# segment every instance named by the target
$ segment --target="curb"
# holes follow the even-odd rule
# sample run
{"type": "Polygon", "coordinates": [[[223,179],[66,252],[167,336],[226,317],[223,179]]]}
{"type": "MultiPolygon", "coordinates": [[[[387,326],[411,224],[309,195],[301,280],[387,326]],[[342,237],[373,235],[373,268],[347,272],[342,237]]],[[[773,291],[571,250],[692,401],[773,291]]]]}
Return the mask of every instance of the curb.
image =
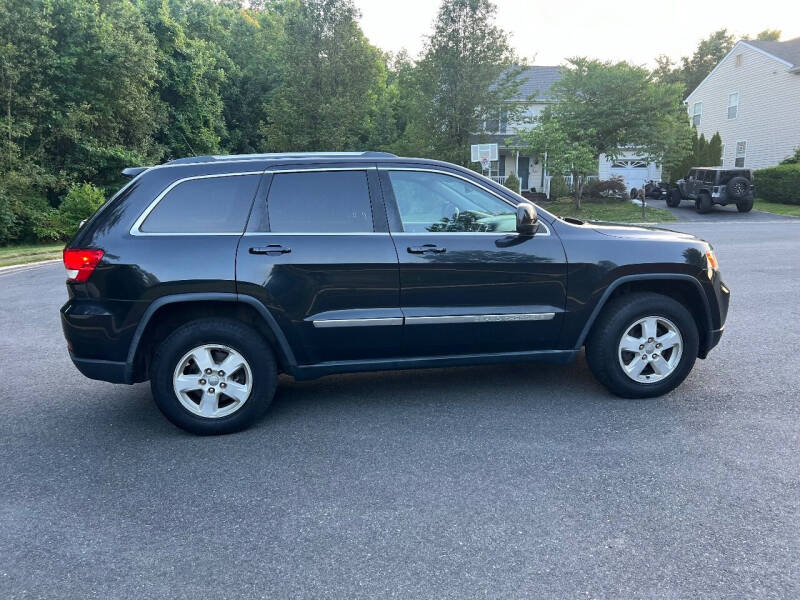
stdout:
{"type": "Polygon", "coordinates": [[[13,273],[22,270],[29,270],[36,267],[59,262],[63,259],[60,258],[53,259],[50,259],[19,264],[0,267],[0,275],[13,273]]]}

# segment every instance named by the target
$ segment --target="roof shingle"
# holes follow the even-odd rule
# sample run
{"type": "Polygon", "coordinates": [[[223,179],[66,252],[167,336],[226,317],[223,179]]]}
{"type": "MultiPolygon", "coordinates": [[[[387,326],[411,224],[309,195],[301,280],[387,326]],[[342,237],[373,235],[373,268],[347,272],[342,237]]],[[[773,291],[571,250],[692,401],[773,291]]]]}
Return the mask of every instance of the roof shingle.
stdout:
{"type": "Polygon", "coordinates": [[[550,87],[561,78],[560,66],[532,66],[524,69],[517,78],[520,82],[520,86],[518,91],[514,98],[517,101],[525,101],[532,97],[536,100],[551,100],[550,87]]]}
{"type": "Polygon", "coordinates": [[[746,43],[775,56],[790,63],[795,67],[800,66],[800,37],[794,39],[785,41],[773,41],[745,40],[746,43]]]}

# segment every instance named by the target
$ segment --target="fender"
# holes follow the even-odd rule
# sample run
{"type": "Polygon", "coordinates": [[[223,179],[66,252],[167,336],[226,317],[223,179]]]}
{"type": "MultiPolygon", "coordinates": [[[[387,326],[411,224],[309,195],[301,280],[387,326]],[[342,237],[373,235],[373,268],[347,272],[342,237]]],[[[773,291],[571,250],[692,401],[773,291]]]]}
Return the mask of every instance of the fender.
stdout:
{"type": "Polygon", "coordinates": [[[263,319],[272,332],[289,366],[293,368],[298,364],[287,339],[275,319],[266,307],[254,297],[232,293],[217,292],[219,293],[194,293],[178,294],[163,296],[155,300],[148,306],[139,322],[132,338],[125,365],[125,379],[129,382],[133,381],[134,361],[139,344],[148,324],[155,312],[164,306],[177,303],[205,301],[215,301],[239,303],[244,303],[253,307],[263,319]]]}
{"type": "Polygon", "coordinates": [[[583,328],[575,346],[573,350],[579,350],[583,346],[588,335],[596,319],[614,290],[621,285],[631,281],[660,280],[676,280],[691,281],[696,288],[702,299],[705,317],[708,325],[706,334],[710,334],[713,322],[708,298],[702,285],[696,278],[688,274],[668,273],[651,273],[645,274],[626,275],[615,280],[609,284],[600,298],[583,328]]]}

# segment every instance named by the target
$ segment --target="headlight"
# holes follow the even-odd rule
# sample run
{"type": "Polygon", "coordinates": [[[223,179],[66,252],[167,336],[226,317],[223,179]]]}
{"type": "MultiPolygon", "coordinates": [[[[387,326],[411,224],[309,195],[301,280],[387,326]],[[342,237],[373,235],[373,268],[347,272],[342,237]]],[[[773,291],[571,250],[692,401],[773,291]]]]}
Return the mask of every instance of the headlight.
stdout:
{"type": "Polygon", "coordinates": [[[713,279],[714,272],[718,271],[719,267],[717,259],[713,251],[709,250],[705,255],[707,264],[707,275],[710,280],[713,279]]]}

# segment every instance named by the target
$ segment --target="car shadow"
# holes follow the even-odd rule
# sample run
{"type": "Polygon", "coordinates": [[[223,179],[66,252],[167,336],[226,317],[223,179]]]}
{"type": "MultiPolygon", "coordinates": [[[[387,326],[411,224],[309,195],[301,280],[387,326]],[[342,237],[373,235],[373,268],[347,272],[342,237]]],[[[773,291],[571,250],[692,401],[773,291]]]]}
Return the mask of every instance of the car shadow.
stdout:
{"type": "MultiPolygon", "coordinates": [[[[275,398],[266,416],[248,431],[300,427],[303,431],[323,421],[339,420],[360,421],[362,426],[383,426],[394,420],[423,422],[432,415],[451,414],[479,418],[491,418],[523,413],[529,418],[536,418],[536,412],[547,413],[552,411],[580,413],[596,407],[625,405],[641,401],[621,399],[611,394],[593,378],[582,352],[573,363],[564,365],[529,362],[474,366],[370,372],[334,375],[307,381],[297,381],[286,375],[280,376],[275,398]]],[[[126,430],[126,437],[148,439],[177,436],[192,436],[171,425],[161,414],[152,400],[149,384],[139,384],[128,389],[120,401],[106,403],[100,421],[118,433],[126,430]]],[[[99,419],[97,415],[86,418],[99,419]]]]}

